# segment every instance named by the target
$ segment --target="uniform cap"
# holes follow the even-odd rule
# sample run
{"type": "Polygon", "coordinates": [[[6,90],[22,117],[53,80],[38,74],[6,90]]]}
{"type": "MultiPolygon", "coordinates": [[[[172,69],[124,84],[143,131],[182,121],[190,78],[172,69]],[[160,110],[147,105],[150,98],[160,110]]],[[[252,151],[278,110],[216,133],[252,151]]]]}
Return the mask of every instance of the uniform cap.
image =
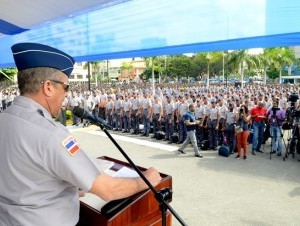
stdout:
{"type": "Polygon", "coordinates": [[[18,43],[11,47],[16,66],[19,71],[31,68],[43,67],[47,67],[54,68],[63,72],[69,77],[73,69],[73,64],[74,66],[75,61],[72,57],[65,53],[59,50],[49,46],[36,43],[18,43]]]}

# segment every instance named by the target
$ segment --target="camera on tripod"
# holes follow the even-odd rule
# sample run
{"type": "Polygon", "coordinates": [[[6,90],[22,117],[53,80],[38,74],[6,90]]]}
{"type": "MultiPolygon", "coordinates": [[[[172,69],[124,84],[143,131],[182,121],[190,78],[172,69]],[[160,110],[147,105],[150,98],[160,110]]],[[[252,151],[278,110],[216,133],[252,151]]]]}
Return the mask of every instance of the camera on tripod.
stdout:
{"type": "Polygon", "coordinates": [[[294,93],[289,96],[288,101],[290,102],[290,106],[287,110],[286,112],[287,118],[285,123],[283,124],[282,129],[285,130],[289,130],[293,129],[293,127],[296,122],[299,123],[300,115],[300,110],[297,110],[295,107],[295,105],[299,97],[297,94],[294,93]]]}
{"type": "Polygon", "coordinates": [[[300,110],[296,109],[295,105],[300,96],[294,93],[289,96],[288,101],[291,101],[290,106],[287,110],[286,115],[287,113],[287,120],[284,127],[284,124],[282,127],[283,130],[292,130],[290,135],[288,139],[288,146],[285,158],[284,159],[291,153],[294,158],[295,153],[300,154],[300,131],[299,133],[300,127],[299,129],[300,121],[300,110]]]}

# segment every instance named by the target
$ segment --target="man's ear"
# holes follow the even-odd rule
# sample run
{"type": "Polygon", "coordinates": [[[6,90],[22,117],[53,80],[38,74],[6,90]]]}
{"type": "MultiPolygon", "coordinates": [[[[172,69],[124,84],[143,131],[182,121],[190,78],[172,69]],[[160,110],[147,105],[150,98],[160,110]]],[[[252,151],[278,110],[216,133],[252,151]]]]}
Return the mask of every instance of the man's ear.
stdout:
{"type": "Polygon", "coordinates": [[[51,97],[53,94],[54,90],[53,83],[52,85],[51,81],[48,80],[44,82],[43,86],[43,90],[44,94],[48,97],[51,97]]]}

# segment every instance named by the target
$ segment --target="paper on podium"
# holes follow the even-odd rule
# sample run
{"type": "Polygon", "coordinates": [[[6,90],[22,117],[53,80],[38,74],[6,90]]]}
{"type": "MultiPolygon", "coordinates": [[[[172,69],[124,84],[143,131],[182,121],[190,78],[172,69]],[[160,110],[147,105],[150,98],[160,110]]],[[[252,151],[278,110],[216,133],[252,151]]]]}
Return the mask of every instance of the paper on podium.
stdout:
{"type": "MultiPolygon", "coordinates": [[[[103,172],[103,171],[109,175],[116,177],[130,178],[139,177],[139,175],[133,170],[127,167],[122,167],[120,170],[116,171],[110,170],[110,169],[114,164],[113,162],[105,160],[100,160],[102,161],[97,162],[96,161],[97,165],[102,165],[101,167],[99,166],[98,170],[103,172]],[[103,166],[107,165],[106,166],[106,167],[103,166]]],[[[108,202],[101,199],[101,198],[91,193],[86,193],[84,197],[80,197],[80,201],[84,202],[85,203],[95,209],[99,211],[100,211],[103,206],[108,202]]]]}
{"type": "Polygon", "coordinates": [[[139,177],[138,173],[134,170],[131,169],[127,167],[122,167],[121,169],[114,173],[116,174],[112,175],[115,177],[132,178],[139,177]]]}

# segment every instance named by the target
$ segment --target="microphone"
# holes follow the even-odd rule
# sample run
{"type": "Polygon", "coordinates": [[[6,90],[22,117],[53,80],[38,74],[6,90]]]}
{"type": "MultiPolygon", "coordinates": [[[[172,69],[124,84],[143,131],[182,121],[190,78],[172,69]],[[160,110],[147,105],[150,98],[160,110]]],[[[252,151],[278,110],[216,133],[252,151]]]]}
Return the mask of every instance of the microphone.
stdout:
{"type": "Polygon", "coordinates": [[[74,115],[82,119],[85,119],[89,121],[93,124],[100,126],[102,125],[103,126],[109,129],[113,129],[113,127],[111,126],[103,119],[92,115],[83,109],[78,107],[75,107],[72,112],[73,112],[74,115]]]}

